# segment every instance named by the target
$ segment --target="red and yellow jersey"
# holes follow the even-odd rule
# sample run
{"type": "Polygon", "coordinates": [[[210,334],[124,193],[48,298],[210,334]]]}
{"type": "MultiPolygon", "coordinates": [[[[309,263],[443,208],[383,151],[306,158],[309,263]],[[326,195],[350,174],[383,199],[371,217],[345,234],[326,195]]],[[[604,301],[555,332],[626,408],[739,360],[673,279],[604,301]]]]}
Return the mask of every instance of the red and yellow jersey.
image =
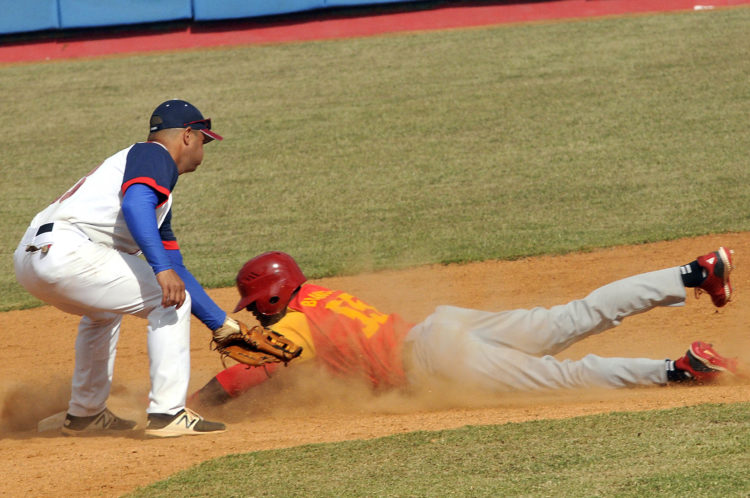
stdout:
{"type": "Polygon", "coordinates": [[[289,338],[303,347],[303,353],[297,361],[316,359],[336,374],[366,378],[376,387],[382,388],[404,385],[405,377],[402,362],[402,347],[404,338],[413,325],[406,322],[398,315],[382,313],[372,306],[349,294],[311,284],[305,284],[290,303],[287,315],[271,328],[289,338]]]}

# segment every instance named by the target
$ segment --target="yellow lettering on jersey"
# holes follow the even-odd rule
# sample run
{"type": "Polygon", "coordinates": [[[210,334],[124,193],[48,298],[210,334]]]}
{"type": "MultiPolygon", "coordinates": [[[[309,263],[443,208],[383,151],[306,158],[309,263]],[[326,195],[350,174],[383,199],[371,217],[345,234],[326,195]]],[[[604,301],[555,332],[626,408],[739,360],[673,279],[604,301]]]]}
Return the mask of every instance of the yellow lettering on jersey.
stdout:
{"type": "Polygon", "coordinates": [[[326,303],[326,308],[336,313],[357,321],[363,325],[362,329],[365,336],[369,338],[377,332],[381,325],[385,323],[388,319],[388,315],[380,312],[373,307],[363,302],[350,294],[342,293],[334,299],[326,303]]]}
{"type": "Polygon", "coordinates": [[[308,296],[301,300],[301,305],[307,307],[315,307],[319,301],[326,298],[336,291],[316,291],[309,294],[308,296]]]}

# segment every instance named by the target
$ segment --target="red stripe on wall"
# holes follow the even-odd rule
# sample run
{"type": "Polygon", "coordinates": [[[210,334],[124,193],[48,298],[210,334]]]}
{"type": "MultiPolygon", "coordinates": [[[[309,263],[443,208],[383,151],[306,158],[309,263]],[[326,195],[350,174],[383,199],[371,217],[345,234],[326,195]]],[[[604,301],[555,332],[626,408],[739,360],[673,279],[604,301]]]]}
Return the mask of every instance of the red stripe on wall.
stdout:
{"type": "Polygon", "coordinates": [[[287,42],[370,36],[387,33],[449,29],[546,20],[610,16],[684,10],[705,10],[709,8],[737,6],[750,4],[749,0],[559,0],[513,4],[455,6],[408,12],[399,12],[357,17],[333,18],[321,14],[311,15],[306,20],[265,22],[260,20],[229,23],[224,25],[194,26],[171,31],[118,33],[117,37],[77,38],[9,44],[0,47],[0,63],[24,62],[148,52],[180,50],[194,48],[287,42]]]}

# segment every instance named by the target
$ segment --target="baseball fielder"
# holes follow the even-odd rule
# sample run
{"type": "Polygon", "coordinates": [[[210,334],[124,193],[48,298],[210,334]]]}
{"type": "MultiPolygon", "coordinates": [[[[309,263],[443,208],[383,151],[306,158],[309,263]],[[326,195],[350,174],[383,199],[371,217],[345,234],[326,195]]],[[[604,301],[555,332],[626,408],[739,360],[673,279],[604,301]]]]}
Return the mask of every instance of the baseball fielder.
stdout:
{"type": "MultiPolygon", "coordinates": [[[[733,252],[722,247],[685,265],[633,276],[601,287],[582,299],[555,307],[489,312],[441,305],[420,324],[408,324],[396,314],[385,314],[350,294],[306,283],[306,278],[292,257],[280,252],[263,253],[247,262],[236,277],[241,298],[234,312],[244,308],[253,313],[262,325],[271,328],[304,348],[301,356],[291,364],[316,360],[335,374],[363,378],[379,388],[442,382],[475,387],[490,391],[537,390],[595,387],[619,388],[629,386],[712,380],[723,371],[736,371],[736,360],[721,357],[708,343],[695,341],[684,356],[676,360],[636,358],[604,358],[591,354],[578,361],[560,361],[551,356],[583,338],[615,327],[626,317],[661,306],[683,305],[686,299],[686,287],[695,287],[698,292],[707,292],[717,308],[729,302],[732,291],[729,277],[733,267],[733,252]]],[[[220,404],[266,380],[276,366],[253,367],[239,364],[222,371],[191,397],[190,403],[208,405],[220,404]]]]}
{"type": "Polygon", "coordinates": [[[14,262],[17,280],[34,296],[66,312],[81,316],[77,338],[71,397],[63,428],[63,434],[74,435],[100,431],[126,431],[134,428],[135,422],[119,418],[105,407],[109,395],[122,316],[128,314],[147,319],[151,385],[146,434],[153,436],[172,436],[222,432],[225,424],[207,421],[185,407],[190,370],[189,329],[191,312],[212,330],[217,332],[238,326],[210,298],[184,265],[177,240],[171,228],[173,194],[179,175],[194,171],[203,160],[205,143],[223,138],[211,130],[211,120],[205,118],[196,107],[182,100],[169,100],[159,105],[151,115],[148,141],[134,144],[109,157],[33,218],[14,254],[14,262]]]}

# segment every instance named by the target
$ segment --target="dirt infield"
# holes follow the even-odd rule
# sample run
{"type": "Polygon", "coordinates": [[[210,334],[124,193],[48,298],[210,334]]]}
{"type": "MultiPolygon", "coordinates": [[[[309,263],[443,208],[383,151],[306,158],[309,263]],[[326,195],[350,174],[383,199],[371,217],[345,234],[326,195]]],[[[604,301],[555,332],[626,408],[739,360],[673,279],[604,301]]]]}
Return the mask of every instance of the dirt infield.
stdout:
{"type": "MultiPolygon", "coordinates": [[[[426,394],[415,399],[392,393],[376,397],[359,386],[346,386],[323,378],[305,375],[302,381],[292,367],[264,386],[257,394],[205,415],[228,422],[229,431],[224,434],[163,440],[144,440],[141,436],[68,438],[56,432],[36,433],[36,421],[65,408],[73,364],[73,347],[77,318],[48,307],[0,314],[0,325],[6,345],[0,350],[0,418],[0,466],[3,476],[2,492],[8,496],[117,496],[208,459],[226,454],[320,442],[370,438],[410,431],[566,417],[614,411],[655,409],[695,404],[750,401],[750,381],[739,377],[711,386],[645,388],[610,391],[498,396],[482,400],[426,394]],[[284,418],[292,429],[284,434],[271,433],[274,422],[284,418]],[[39,364],[39,351],[51,350],[46,364],[39,364]],[[257,410],[259,398],[277,407],[257,410]]],[[[532,258],[516,261],[428,267],[321,280],[322,285],[348,290],[386,311],[397,311],[409,320],[418,321],[441,303],[491,310],[558,304],[582,296],[594,288],[624,276],[683,263],[724,243],[737,251],[738,267],[732,280],[737,290],[733,303],[716,311],[706,295],[697,300],[690,296],[686,307],[661,309],[631,318],[613,331],[584,340],[558,356],[575,359],[591,352],[607,356],[677,357],[695,338],[712,342],[722,351],[736,352],[744,362],[750,361],[750,336],[745,329],[750,317],[744,290],[750,286],[742,261],[750,252],[750,232],[610,249],[561,257],[532,258]]],[[[145,324],[137,319],[124,320],[110,405],[117,413],[137,419],[143,426],[148,382],[145,324]]],[[[192,388],[200,387],[222,367],[218,357],[208,349],[209,330],[195,322],[192,341],[193,365],[192,388]]],[[[210,292],[221,306],[230,309],[236,300],[235,289],[221,289],[210,292]]]]}

